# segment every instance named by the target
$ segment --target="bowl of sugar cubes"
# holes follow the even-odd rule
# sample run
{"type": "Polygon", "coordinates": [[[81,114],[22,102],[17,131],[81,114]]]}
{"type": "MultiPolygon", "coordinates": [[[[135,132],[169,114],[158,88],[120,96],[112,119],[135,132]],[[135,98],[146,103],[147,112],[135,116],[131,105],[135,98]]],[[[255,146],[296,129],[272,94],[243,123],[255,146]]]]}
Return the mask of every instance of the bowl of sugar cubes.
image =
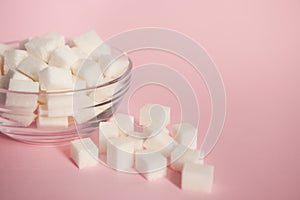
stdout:
{"type": "Polygon", "coordinates": [[[99,122],[108,120],[113,114],[129,87],[132,65],[128,55],[115,47],[105,44],[93,29],[68,40],[62,35],[54,31],[18,42],[0,44],[0,131],[11,138],[28,143],[39,144],[60,144],[79,138],[89,137],[98,127],[99,122]]]}

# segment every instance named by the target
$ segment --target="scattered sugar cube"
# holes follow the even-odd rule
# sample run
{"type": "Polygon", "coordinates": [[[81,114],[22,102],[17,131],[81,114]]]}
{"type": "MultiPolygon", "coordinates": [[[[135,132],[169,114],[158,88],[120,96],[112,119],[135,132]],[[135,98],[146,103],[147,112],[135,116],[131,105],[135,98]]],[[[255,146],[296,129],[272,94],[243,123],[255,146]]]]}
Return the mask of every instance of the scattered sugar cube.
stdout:
{"type": "Polygon", "coordinates": [[[200,157],[200,151],[196,150],[189,149],[189,148],[182,145],[179,145],[171,152],[170,157],[171,168],[177,171],[181,171],[183,167],[184,163],[190,162],[194,163],[199,161],[200,157]]]}
{"type": "Polygon", "coordinates": [[[112,121],[116,124],[119,129],[119,134],[121,134],[129,135],[127,134],[134,131],[134,117],[130,115],[119,113],[118,113],[113,116],[112,121]]]}
{"type": "Polygon", "coordinates": [[[119,136],[119,130],[117,126],[113,122],[109,121],[107,122],[100,122],[99,125],[99,152],[102,153],[106,153],[107,149],[107,139],[110,138],[114,138],[119,136]]]}
{"type": "Polygon", "coordinates": [[[179,124],[173,125],[173,130],[174,138],[178,143],[188,147],[192,149],[196,149],[197,147],[197,138],[198,130],[192,125],[188,123],[181,123],[183,124],[179,124]]]}
{"type": "Polygon", "coordinates": [[[65,46],[60,47],[54,50],[50,57],[49,63],[48,63],[49,65],[63,68],[70,69],[71,65],[77,61],[78,59],[78,58],[74,52],[73,52],[69,46],[65,45],[65,46]]]}
{"type": "Polygon", "coordinates": [[[101,83],[103,78],[101,74],[102,74],[102,72],[99,66],[99,64],[91,60],[84,60],[86,61],[82,62],[80,67],[77,66],[77,70],[75,74],[80,78],[86,81],[88,87],[92,87],[100,84],[101,83]]]}
{"type": "Polygon", "coordinates": [[[192,190],[204,192],[211,192],[213,184],[214,174],[214,167],[210,165],[206,165],[191,163],[185,163],[182,172],[181,184],[181,188],[184,190],[192,190]]]}
{"type": "Polygon", "coordinates": [[[120,57],[115,59],[111,61],[107,67],[105,68],[104,75],[105,77],[109,77],[116,78],[122,75],[128,69],[129,65],[129,60],[127,56],[122,56],[120,57]]]}
{"type": "MultiPolygon", "coordinates": [[[[9,107],[15,107],[26,108],[26,109],[34,111],[36,109],[37,105],[38,95],[34,94],[22,94],[10,92],[8,92],[6,96],[6,100],[5,105],[9,107]]],[[[38,92],[39,90],[39,84],[36,82],[27,81],[23,80],[10,79],[9,84],[8,90],[12,91],[25,92],[38,92]]]]}
{"type": "Polygon", "coordinates": [[[144,131],[147,133],[151,134],[151,133],[159,131],[166,127],[170,122],[170,108],[168,107],[157,104],[145,104],[140,110],[140,125],[142,125],[144,127],[144,131]]]}
{"type": "Polygon", "coordinates": [[[150,150],[157,151],[158,151],[165,156],[169,156],[169,155],[174,149],[178,144],[177,143],[169,134],[168,130],[164,129],[163,131],[154,136],[152,136],[145,140],[144,144],[143,144],[145,148],[150,150]]]}
{"type": "Polygon", "coordinates": [[[107,164],[113,168],[120,171],[125,170],[127,170],[133,167],[134,163],[134,142],[130,140],[129,141],[127,137],[119,137],[115,138],[110,138],[107,143],[107,164]]]}
{"type": "Polygon", "coordinates": [[[142,150],[143,150],[144,147],[143,146],[144,140],[140,138],[136,137],[133,136],[131,132],[127,137],[128,139],[133,141],[134,145],[134,149],[135,151],[142,150]]]}
{"type": "Polygon", "coordinates": [[[166,174],[167,160],[163,155],[158,152],[154,152],[147,150],[143,150],[141,151],[137,151],[135,154],[135,167],[137,171],[141,174],[148,180],[155,180],[159,178],[164,177],[166,174]]]}
{"type": "Polygon", "coordinates": [[[26,58],[19,64],[18,69],[20,71],[33,79],[33,80],[38,81],[39,79],[39,72],[47,67],[47,64],[46,64],[42,61],[38,59],[37,58],[32,56],[29,56],[26,58]]]}
{"type": "Polygon", "coordinates": [[[88,55],[92,53],[97,47],[101,45],[102,41],[100,37],[98,35],[94,30],[91,30],[87,32],[79,35],[72,40],[73,45],[74,45],[80,48],[84,53],[88,55]]]}
{"type": "Polygon", "coordinates": [[[38,116],[36,122],[37,128],[67,128],[68,126],[68,117],[52,117],[38,116]]]}
{"type": "Polygon", "coordinates": [[[70,70],[64,68],[60,68],[52,66],[48,66],[48,67],[44,69],[39,72],[39,80],[42,88],[44,88],[47,90],[55,90],[72,89],[73,87],[72,75],[70,71],[70,70]]]}
{"type": "Polygon", "coordinates": [[[65,43],[65,41],[64,36],[61,35],[57,33],[51,32],[39,37],[36,37],[28,41],[25,45],[25,47],[29,54],[34,56],[48,63],[48,62],[53,51],[59,47],[63,46],[65,43]]]}
{"type": "Polygon", "coordinates": [[[5,75],[7,73],[9,69],[16,69],[21,62],[28,56],[28,54],[27,52],[23,50],[12,49],[4,52],[4,66],[3,70],[5,75]]]}
{"type": "Polygon", "coordinates": [[[90,138],[84,138],[86,139],[81,139],[75,140],[71,142],[71,157],[72,159],[79,168],[80,169],[87,167],[96,165],[98,162],[98,149],[97,147],[90,138]]]}

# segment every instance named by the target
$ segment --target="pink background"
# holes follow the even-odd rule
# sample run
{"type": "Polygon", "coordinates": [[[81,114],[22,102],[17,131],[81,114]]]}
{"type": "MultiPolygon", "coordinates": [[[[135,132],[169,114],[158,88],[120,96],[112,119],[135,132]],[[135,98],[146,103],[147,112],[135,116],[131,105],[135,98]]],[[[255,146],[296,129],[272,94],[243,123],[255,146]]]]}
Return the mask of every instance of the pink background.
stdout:
{"type": "MultiPolygon", "coordinates": [[[[299,185],[300,181],[300,130],[299,126],[300,114],[299,71],[300,61],[300,4],[299,0],[289,0],[285,1],[273,0],[182,1],[160,0],[144,1],[134,0],[120,1],[96,1],[88,0],[80,1],[30,0],[26,1],[2,0],[0,4],[0,42],[15,40],[51,31],[57,31],[72,37],[93,27],[104,39],[125,30],[146,26],[151,26],[175,29],[195,39],[204,46],[218,66],[224,80],[227,94],[227,119],[220,141],[207,159],[207,163],[215,165],[215,185],[211,194],[181,191],[176,184],[165,178],[151,184],[139,176],[115,172],[103,166],[81,170],[78,170],[68,158],[69,147],[51,148],[33,146],[14,141],[4,136],[0,135],[0,199],[14,199],[130,199],[233,199],[300,199],[299,185]]],[[[187,70],[181,70],[184,75],[188,76],[192,84],[201,83],[196,86],[203,119],[200,124],[200,134],[207,129],[209,120],[209,99],[203,83],[187,70]]],[[[149,62],[163,62],[180,69],[181,63],[174,58],[158,52],[138,52],[132,55],[135,66],[149,62]]],[[[136,105],[132,107],[132,112],[136,115],[136,109],[150,96],[150,100],[166,104],[170,103],[175,110],[177,105],[173,97],[157,98],[149,95],[154,88],[148,88],[147,92],[138,92],[136,96],[136,105]]],[[[175,113],[173,121],[178,120],[179,113],[175,113]]],[[[167,95],[159,87],[162,95],[167,95]]]]}

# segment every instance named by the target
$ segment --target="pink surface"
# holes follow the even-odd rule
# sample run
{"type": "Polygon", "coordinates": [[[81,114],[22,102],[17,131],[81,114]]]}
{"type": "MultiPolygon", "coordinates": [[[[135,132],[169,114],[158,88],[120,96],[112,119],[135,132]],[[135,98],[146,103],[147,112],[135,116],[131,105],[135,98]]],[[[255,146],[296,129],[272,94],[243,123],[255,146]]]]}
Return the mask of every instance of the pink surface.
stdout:
{"type": "MultiPolygon", "coordinates": [[[[299,121],[300,117],[299,69],[300,63],[299,51],[300,47],[300,2],[296,0],[281,1],[277,0],[251,1],[185,1],[174,3],[174,1],[120,1],[94,1],[90,0],[80,1],[45,1],[31,0],[27,1],[3,0],[0,7],[0,41],[10,41],[44,33],[53,30],[71,36],[93,28],[105,38],[129,29],[145,26],[155,26],[177,30],[195,39],[204,46],[220,69],[227,92],[227,119],[221,138],[214,150],[207,158],[207,163],[215,165],[215,185],[211,194],[206,194],[181,191],[174,183],[167,179],[149,183],[139,176],[115,172],[103,166],[82,170],[78,170],[68,158],[69,147],[51,148],[31,146],[14,141],[0,135],[0,194],[2,199],[134,199],[234,199],[300,199],[299,185],[300,181],[299,121]]],[[[209,110],[209,101],[203,84],[198,84],[201,112],[204,116],[200,125],[200,130],[204,131],[208,128],[209,110]]],[[[181,66],[175,58],[169,63],[168,56],[158,55],[147,52],[149,56],[139,52],[132,55],[135,66],[164,57],[167,63],[177,68],[181,66]]],[[[146,98],[142,91],[136,95],[137,105],[132,106],[133,113],[146,98]]],[[[192,74],[182,70],[192,83],[202,83],[192,74]]],[[[172,106],[176,108],[176,101],[169,96],[172,106]]],[[[153,97],[153,102],[161,99],[153,97]]],[[[154,92],[154,88],[146,90],[154,92]]],[[[178,120],[176,112],[174,120],[178,120]]]]}

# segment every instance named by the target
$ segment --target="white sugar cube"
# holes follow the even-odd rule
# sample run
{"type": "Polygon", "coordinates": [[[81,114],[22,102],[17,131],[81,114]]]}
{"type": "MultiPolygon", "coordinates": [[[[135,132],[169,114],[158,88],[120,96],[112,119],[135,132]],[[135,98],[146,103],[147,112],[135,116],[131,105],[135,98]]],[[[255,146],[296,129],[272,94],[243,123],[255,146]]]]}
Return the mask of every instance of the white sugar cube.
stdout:
{"type": "Polygon", "coordinates": [[[6,75],[3,79],[3,88],[8,88],[9,83],[10,79],[21,80],[33,82],[32,79],[31,79],[27,76],[21,73],[16,70],[9,69],[6,75]]]}
{"type": "Polygon", "coordinates": [[[4,68],[3,64],[4,66],[4,58],[3,56],[5,51],[12,49],[13,49],[13,47],[9,45],[3,44],[0,43],[0,67],[1,73],[2,75],[6,74],[4,72],[3,66],[4,68]]]}
{"type": "Polygon", "coordinates": [[[134,131],[134,117],[130,115],[119,113],[118,113],[113,116],[112,121],[116,124],[119,129],[119,132],[122,136],[122,134],[129,135],[127,134],[134,131]]]}
{"type": "Polygon", "coordinates": [[[71,49],[76,56],[80,59],[87,59],[88,56],[78,47],[72,47],[71,49]]]}
{"type": "Polygon", "coordinates": [[[63,94],[57,93],[59,94],[48,94],[46,97],[47,100],[46,100],[48,112],[48,116],[51,117],[57,117],[72,116],[73,114],[73,94],[63,94]]]}
{"type": "MultiPolygon", "coordinates": [[[[13,107],[26,108],[26,109],[34,111],[36,109],[37,105],[38,95],[36,94],[22,94],[10,92],[8,92],[6,96],[6,100],[5,105],[9,107],[13,107]]],[[[23,92],[38,92],[39,90],[39,84],[36,82],[26,81],[22,80],[10,79],[9,84],[8,90],[12,91],[23,92]]]]}
{"type": "Polygon", "coordinates": [[[5,74],[7,73],[9,69],[16,69],[21,62],[28,56],[28,54],[27,52],[23,50],[12,49],[4,52],[4,67],[3,69],[5,74]]]}
{"type": "Polygon", "coordinates": [[[134,142],[130,140],[129,141],[127,137],[119,137],[115,138],[112,138],[108,140],[107,145],[107,164],[113,168],[120,171],[127,170],[133,167],[134,163],[134,142]]]}
{"type": "Polygon", "coordinates": [[[102,153],[106,153],[107,149],[107,139],[110,138],[118,137],[119,135],[119,130],[115,123],[109,121],[107,122],[100,122],[99,125],[99,152],[102,153]]]}
{"type": "Polygon", "coordinates": [[[74,117],[75,121],[79,124],[80,124],[92,119],[102,112],[102,110],[95,107],[95,103],[96,104],[92,99],[85,95],[74,95],[73,101],[74,117]]]}
{"type": "Polygon", "coordinates": [[[32,56],[29,56],[26,58],[19,64],[18,69],[20,71],[33,79],[33,80],[38,81],[39,79],[39,72],[47,67],[47,64],[46,64],[42,61],[38,59],[37,58],[32,56]]]}
{"type": "Polygon", "coordinates": [[[78,59],[77,61],[70,66],[70,68],[72,72],[72,75],[73,73],[76,77],[78,74],[78,73],[82,67],[84,63],[84,61],[85,63],[87,59],[78,59]]]}
{"type": "Polygon", "coordinates": [[[141,151],[137,151],[135,154],[135,167],[137,171],[141,174],[148,180],[155,180],[159,178],[164,177],[166,174],[167,160],[163,155],[158,152],[153,152],[148,150],[145,150],[141,151]]]}
{"type": "Polygon", "coordinates": [[[28,41],[29,42],[32,38],[28,38],[21,40],[19,43],[19,48],[18,49],[22,50],[26,50],[25,45],[28,41]]]}
{"type": "Polygon", "coordinates": [[[200,151],[190,149],[182,145],[179,145],[171,152],[170,157],[171,168],[177,171],[181,171],[183,167],[184,163],[190,162],[194,163],[200,160],[200,151]]]}
{"type": "Polygon", "coordinates": [[[122,56],[118,58],[112,60],[106,68],[104,72],[104,76],[107,77],[111,77],[116,78],[122,75],[128,69],[129,65],[129,60],[127,56],[122,56]]]}
{"type": "Polygon", "coordinates": [[[181,188],[184,190],[192,190],[204,192],[211,192],[213,184],[214,174],[214,167],[210,165],[206,165],[191,163],[185,163],[182,171],[181,184],[181,188]]]}
{"type": "Polygon", "coordinates": [[[86,139],[81,139],[75,140],[71,142],[71,157],[72,159],[80,169],[87,167],[96,165],[98,162],[98,149],[97,147],[90,138],[84,138],[86,139]]]}
{"type": "Polygon", "coordinates": [[[47,90],[53,90],[72,89],[73,87],[72,75],[70,71],[70,70],[64,68],[60,68],[52,66],[48,66],[48,67],[44,69],[39,72],[39,80],[42,88],[44,88],[47,90]]]}
{"type": "Polygon", "coordinates": [[[134,149],[135,151],[142,150],[143,150],[144,146],[143,148],[144,139],[137,137],[135,137],[133,133],[131,133],[126,137],[130,140],[133,141],[134,145],[134,149]]]}
{"type": "Polygon", "coordinates": [[[72,76],[73,86],[74,90],[76,90],[85,89],[87,86],[86,81],[75,76],[72,76]]]}
{"type": "Polygon", "coordinates": [[[164,128],[170,123],[170,108],[168,107],[157,104],[145,104],[140,110],[140,126],[141,124],[144,128],[144,131],[147,133],[152,134],[150,133],[156,132],[163,129],[164,128]]]}
{"type": "Polygon", "coordinates": [[[197,138],[198,130],[192,125],[188,123],[183,123],[179,124],[173,125],[173,132],[174,138],[178,143],[188,147],[192,149],[196,149],[197,147],[197,138]]]}
{"type": "Polygon", "coordinates": [[[0,55],[2,55],[3,57],[4,52],[8,50],[14,49],[14,47],[6,44],[1,44],[0,42],[0,55]]]}
{"type": "Polygon", "coordinates": [[[70,69],[71,65],[77,61],[78,59],[77,55],[73,52],[69,46],[65,45],[65,46],[60,47],[53,51],[53,52],[50,57],[49,61],[49,65],[63,68],[70,69]]]}
{"type": "Polygon", "coordinates": [[[164,155],[165,156],[169,156],[169,155],[174,149],[178,144],[177,143],[173,138],[169,135],[168,130],[164,129],[163,131],[154,136],[152,136],[145,140],[144,144],[143,144],[146,149],[158,151],[164,155]]]}
{"type": "Polygon", "coordinates": [[[27,126],[31,125],[31,124],[34,120],[36,116],[33,113],[24,115],[19,114],[7,113],[2,113],[1,116],[8,119],[13,121],[23,126],[27,126]]]}
{"type": "Polygon", "coordinates": [[[50,117],[38,116],[36,122],[37,128],[67,128],[68,126],[68,117],[50,117]]]}
{"type": "Polygon", "coordinates": [[[74,45],[80,48],[84,53],[88,55],[94,51],[100,44],[101,46],[102,41],[101,39],[94,30],[92,30],[85,33],[79,35],[72,40],[73,45],[74,45]]]}
{"type": "Polygon", "coordinates": [[[103,43],[95,49],[89,56],[89,60],[90,59],[96,62],[100,65],[101,69],[104,70],[108,67],[109,64],[114,58],[112,54],[112,51],[109,45],[104,43],[103,43]]]}
{"type": "Polygon", "coordinates": [[[55,49],[64,45],[65,43],[65,41],[64,36],[61,35],[57,33],[48,33],[44,35],[39,37],[36,37],[32,39],[25,44],[25,47],[29,54],[41,59],[47,63],[48,63],[50,56],[55,49]]]}
{"type": "MultiPolygon", "coordinates": [[[[82,62],[80,67],[76,66],[77,70],[75,74],[80,78],[86,81],[88,87],[92,87],[98,85],[102,82],[103,77],[102,76],[102,72],[99,66],[99,64],[91,60],[84,60],[86,61],[82,62]]],[[[74,67],[73,68],[74,70],[74,67]]]]}

